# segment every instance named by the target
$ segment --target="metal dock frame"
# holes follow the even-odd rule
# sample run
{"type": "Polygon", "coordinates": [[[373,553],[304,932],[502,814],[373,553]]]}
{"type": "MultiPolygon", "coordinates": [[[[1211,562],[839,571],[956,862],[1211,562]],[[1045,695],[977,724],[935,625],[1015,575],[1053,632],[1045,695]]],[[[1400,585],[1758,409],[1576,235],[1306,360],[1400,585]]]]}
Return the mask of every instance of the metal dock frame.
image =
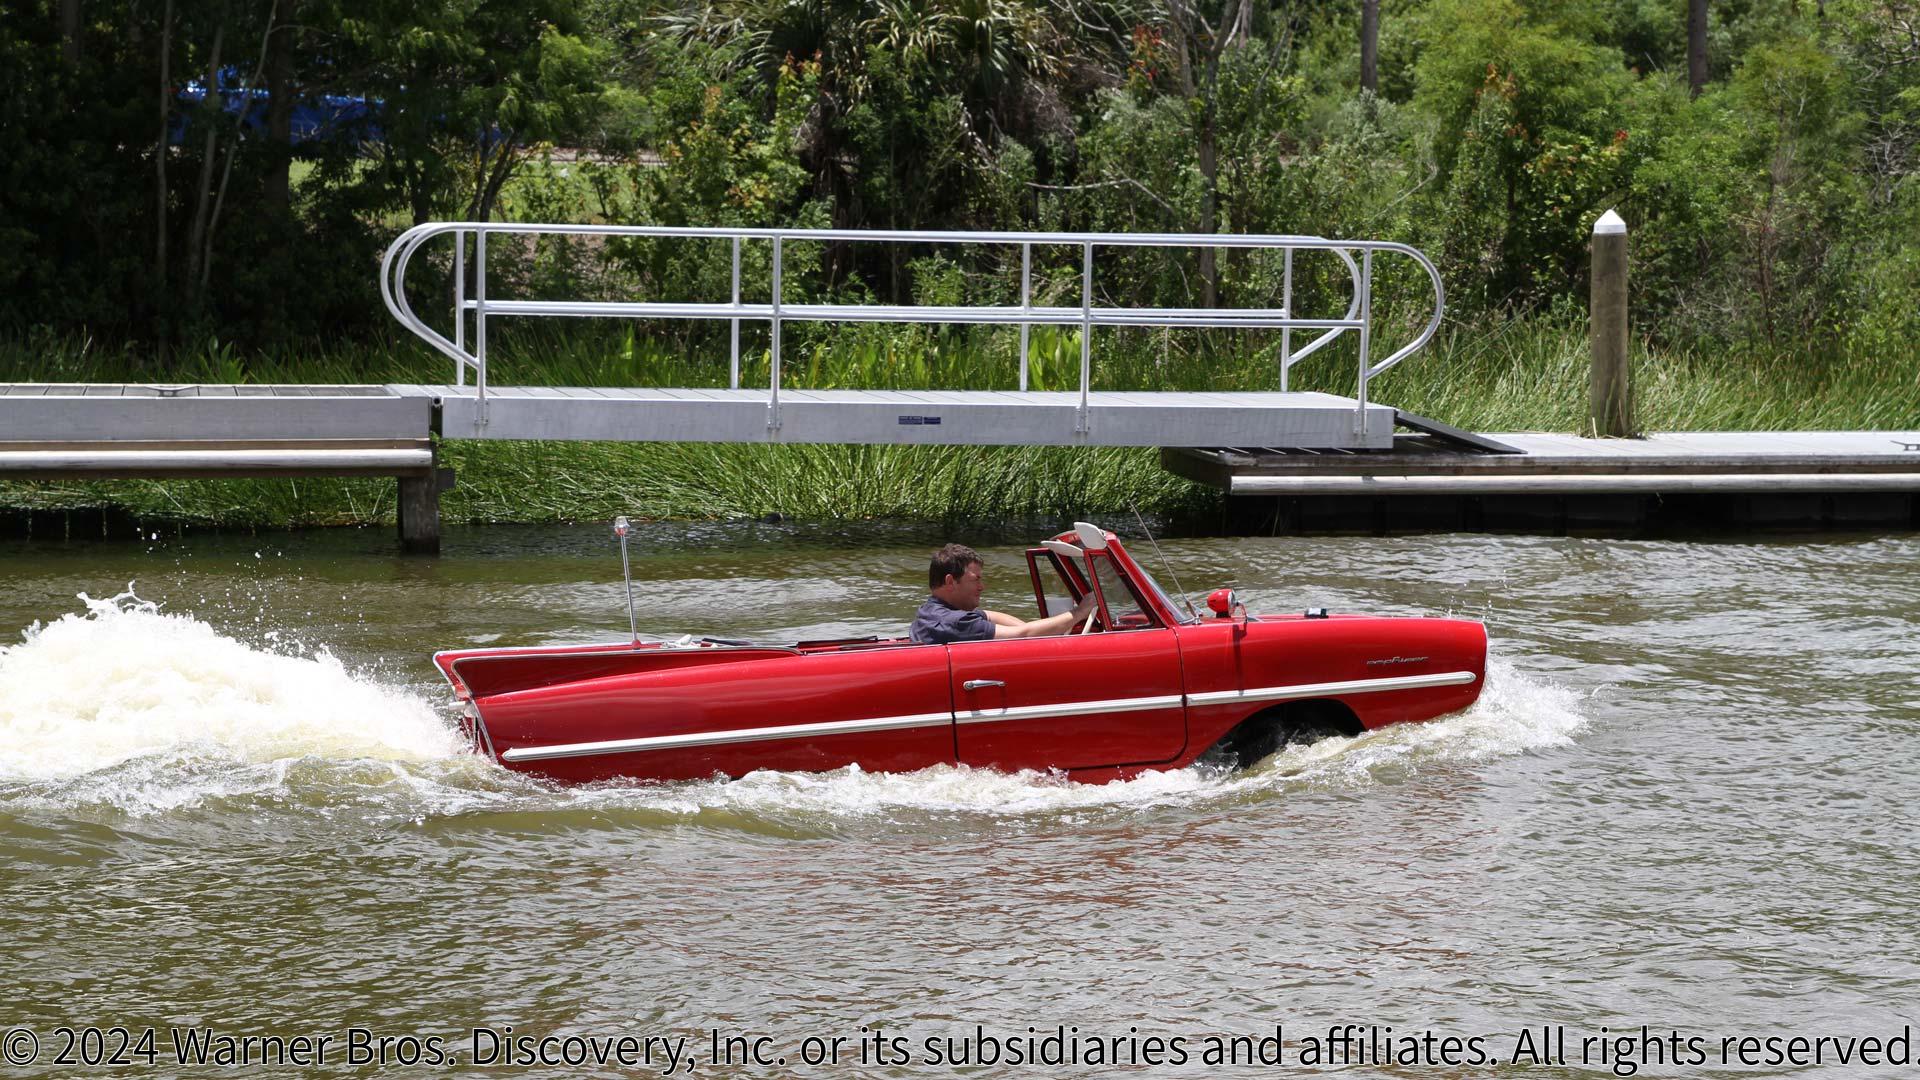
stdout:
{"type": "Polygon", "coordinates": [[[1287,392],[1291,368],[1351,330],[1358,338],[1357,392],[1353,404],[1353,435],[1367,432],[1370,382],[1428,344],[1444,315],[1445,292],[1438,270],[1423,252],[1404,244],[1288,235],[1156,234],[713,228],[463,222],[416,225],[394,240],[381,260],[382,300],[396,320],[455,364],[455,388],[464,389],[471,370],[474,425],[483,428],[491,421],[487,323],[499,316],[719,320],[730,323],[730,388],[740,390],[740,324],[744,319],[769,324],[769,379],[765,394],[765,427],[776,437],[782,426],[782,326],[789,322],[879,322],[917,324],[1016,325],[1020,331],[1019,393],[1029,393],[1027,336],[1034,325],[1079,327],[1081,353],[1074,435],[1087,436],[1092,418],[1092,332],[1095,327],[1238,327],[1282,330],[1277,389],[1287,392]],[[504,234],[722,240],[730,243],[731,289],[726,302],[503,300],[488,295],[487,238],[504,234]],[[1020,303],[1010,306],[843,305],[787,303],[783,294],[785,247],[790,242],[904,243],[1020,247],[1020,303]],[[1228,248],[1282,251],[1282,306],[1278,308],[1129,308],[1096,306],[1093,270],[1095,249],[1117,247],[1228,248]],[[1411,258],[1426,274],[1433,290],[1432,314],[1416,337],[1376,363],[1371,323],[1374,256],[1385,252],[1411,258]],[[453,237],[453,323],[451,336],[433,327],[413,309],[405,290],[410,259],[431,239],[453,237]],[[1330,252],[1346,266],[1353,291],[1347,309],[1337,318],[1301,318],[1292,309],[1296,252],[1330,252]],[[1079,248],[1081,268],[1078,305],[1037,307],[1032,302],[1032,256],[1035,245],[1079,248]],[[741,249],[748,242],[770,246],[770,289],[764,302],[746,303],[742,296],[741,249]],[[472,293],[468,295],[467,237],[473,239],[472,293]],[[1318,334],[1295,351],[1295,331],[1318,334]]]}

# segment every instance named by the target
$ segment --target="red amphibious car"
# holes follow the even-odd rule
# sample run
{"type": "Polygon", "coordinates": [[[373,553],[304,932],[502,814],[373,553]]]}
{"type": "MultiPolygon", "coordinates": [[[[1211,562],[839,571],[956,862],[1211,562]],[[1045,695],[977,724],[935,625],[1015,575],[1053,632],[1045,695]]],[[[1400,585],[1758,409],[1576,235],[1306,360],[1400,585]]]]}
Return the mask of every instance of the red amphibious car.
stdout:
{"type": "Polygon", "coordinates": [[[759,769],[909,771],[941,764],[1060,771],[1077,780],[1100,782],[1191,764],[1205,754],[1251,764],[1290,739],[1431,719],[1471,705],[1481,692],[1488,638],[1477,621],[1334,614],[1249,615],[1225,589],[1212,595],[1209,616],[1184,615],[1110,532],[1083,523],[1025,552],[1038,615],[1067,610],[1091,591],[1097,610],[1066,636],[926,645],[901,637],[766,644],[719,640],[447,651],[434,658],[464,704],[462,726],[478,751],[515,770],[576,782],[628,777],[668,780],[742,775],[759,769]]]}

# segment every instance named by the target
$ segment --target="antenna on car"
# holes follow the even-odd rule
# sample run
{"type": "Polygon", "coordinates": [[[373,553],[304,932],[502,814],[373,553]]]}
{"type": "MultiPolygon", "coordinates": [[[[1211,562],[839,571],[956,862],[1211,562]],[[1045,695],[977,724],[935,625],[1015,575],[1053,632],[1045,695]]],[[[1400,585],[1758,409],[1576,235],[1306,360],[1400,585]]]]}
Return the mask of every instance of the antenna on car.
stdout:
{"type": "Polygon", "coordinates": [[[625,516],[617,516],[613,522],[613,534],[619,539],[622,559],[623,577],[625,584],[631,636],[634,644],[638,645],[637,622],[635,612],[628,549],[628,538],[631,525],[625,516]]]}
{"type": "Polygon", "coordinates": [[[1129,504],[1129,508],[1132,512],[1144,535],[1148,538],[1161,562],[1181,595],[1182,600],[1188,609],[1190,616],[1196,620],[1200,619],[1190,597],[1186,592],[1171,564],[1165,557],[1156,540],[1146,524],[1136,505],[1129,504]]]}

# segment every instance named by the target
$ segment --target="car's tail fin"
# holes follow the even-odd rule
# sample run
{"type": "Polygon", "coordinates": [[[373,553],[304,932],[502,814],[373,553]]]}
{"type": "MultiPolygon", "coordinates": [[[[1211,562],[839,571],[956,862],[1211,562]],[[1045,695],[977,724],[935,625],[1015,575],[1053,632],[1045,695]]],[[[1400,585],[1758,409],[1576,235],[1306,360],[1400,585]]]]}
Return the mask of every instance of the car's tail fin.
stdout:
{"type": "Polygon", "coordinates": [[[775,647],[705,647],[677,649],[646,646],[563,652],[480,650],[436,654],[435,660],[462,698],[480,699],[501,694],[608,677],[695,666],[749,662],[762,659],[795,655],[795,650],[775,647]]]}

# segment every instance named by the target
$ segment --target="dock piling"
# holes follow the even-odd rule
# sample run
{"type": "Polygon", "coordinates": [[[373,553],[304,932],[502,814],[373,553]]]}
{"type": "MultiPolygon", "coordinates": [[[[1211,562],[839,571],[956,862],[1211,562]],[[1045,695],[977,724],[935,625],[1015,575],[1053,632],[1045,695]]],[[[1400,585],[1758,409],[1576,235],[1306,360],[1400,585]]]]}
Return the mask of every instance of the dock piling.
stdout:
{"type": "Polygon", "coordinates": [[[1626,225],[1616,212],[1610,209],[1594,223],[1592,238],[1590,312],[1592,364],[1590,386],[1589,423],[1594,435],[1606,437],[1634,437],[1637,433],[1629,360],[1628,281],[1628,254],[1626,225]]]}
{"type": "Polygon", "coordinates": [[[437,471],[424,476],[403,476],[398,478],[398,503],[397,508],[398,528],[402,549],[405,553],[438,555],[440,548],[440,518],[439,509],[441,481],[437,471]]]}

